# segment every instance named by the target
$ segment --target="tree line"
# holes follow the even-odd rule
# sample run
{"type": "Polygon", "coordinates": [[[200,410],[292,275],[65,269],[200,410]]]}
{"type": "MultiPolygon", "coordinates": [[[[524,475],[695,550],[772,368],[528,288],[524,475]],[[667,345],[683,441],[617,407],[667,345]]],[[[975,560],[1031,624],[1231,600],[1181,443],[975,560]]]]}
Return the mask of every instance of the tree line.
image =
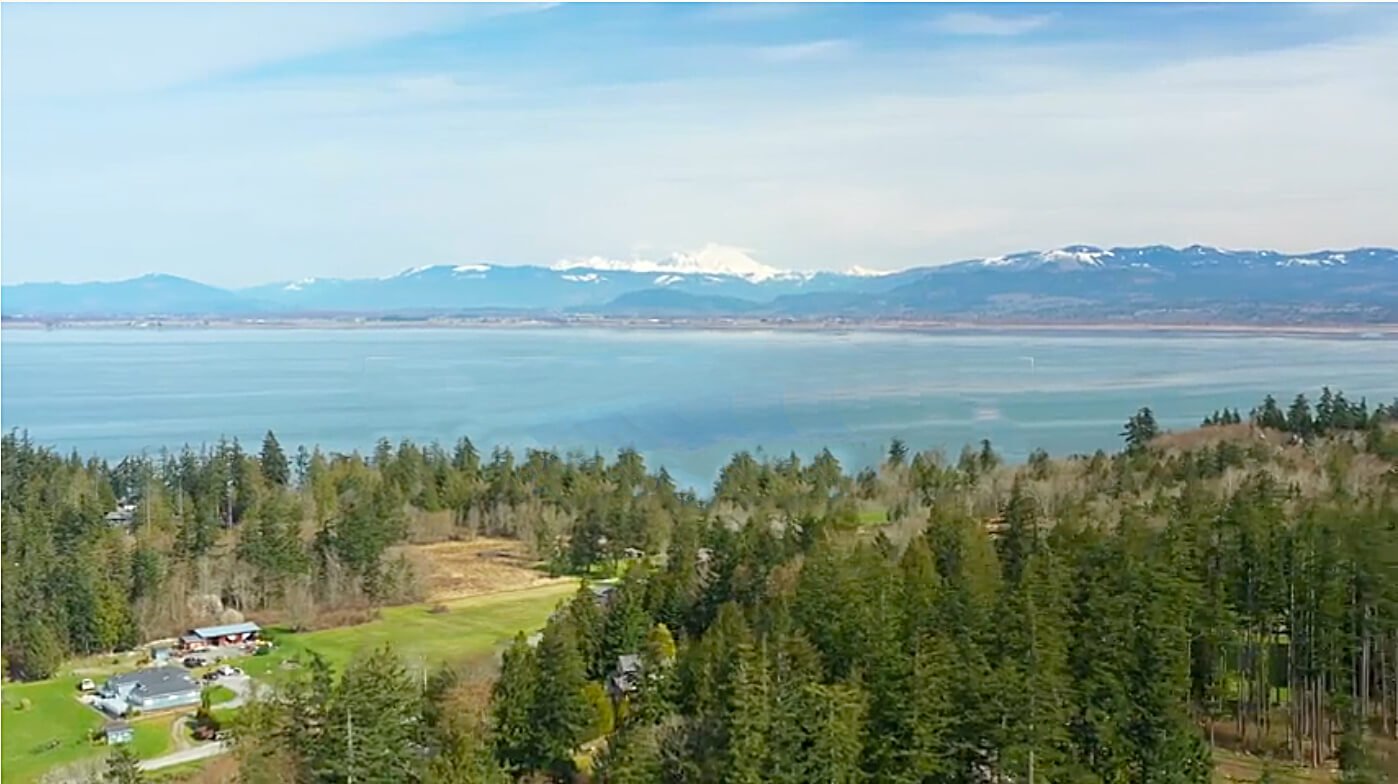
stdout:
{"type": "Polygon", "coordinates": [[[381,442],[369,456],[300,450],[288,458],[270,432],[256,455],[236,443],[115,463],[61,456],[14,432],[3,437],[4,615],[6,665],[20,677],[44,677],[67,655],[126,647],[190,613],[161,603],[207,591],[222,607],[271,612],[297,600],[393,602],[405,577],[388,554],[391,546],[426,530],[521,537],[560,573],[633,563],[605,600],[586,586],[552,618],[539,639],[517,638],[504,654],[497,679],[444,670],[421,683],[388,650],[361,657],[340,674],[308,661],[288,688],[248,713],[240,752],[249,781],[479,781],[570,777],[586,766],[599,781],[1205,782],[1211,742],[1319,765],[1338,760],[1352,781],[1378,780],[1371,739],[1398,734],[1398,481],[1393,406],[1336,420],[1335,394],[1296,444],[1269,439],[1266,400],[1253,414],[1255,433],[1161,434],[1148,408],[1126,423],[1123,451],[1005,465],[987,441],[951,459],[894,442],[881,466],[849,474],[830,453],[762,460],[741,452],[724,467],[709,498],[682,491],[630,449],[613,458],[498,449],[485,459],[464,439],[453,448],[381,442]],[[130,528],[103,519],[122,499],[135,504],[130,528]],[[620,659],[635,656],[634,680],[617,692],[620,659]],[[885,511],[880,525],[860,515],[872,507],[885,511]]]}
{"type": "MultiPolygon", "coordinates": [[[[267,705],[246,747],[279,761],[277,781],[408,780],[462,782],[594,780],[600,782],[1207,782],[1214,744],[1316,766],[1337,765],[1345,782],[1382,782],[1384,764],[1373,741],[1398,735],[1398,483],[1392,456],[1398,435],[1388,422],[1325,431],[1298,445],[1226,433],[1193,442],[1160,433],[1145,408],[1127,422],[1124,451],[1005,467],[988,447],[967,449],[956,462],[894,442],[882,467],[854,476],[829,471],[830,461],[733,459],[701,513],[675,519],[662,558],[639,560],[604,597],[585,583],[533,639],[521,633],[502,654],[498,675],[463,684],[460,670],[444,669],[424,688],[403,683],[399,692],[422,697],[416,708],[356,712],[414,728],[412,742],[384,741],[382,768],[359,745],[351,758],[348,722],[317,713],[337,699],[333,677],[314,664],[322,695],[308,700],[297,685],[267,705]],[[862,526],[846,506],[873,499],[915,510],[881,526],[862,526]]],[[[391,675],[399,665],[389,651],[376,651],[349,667],[375,667],[391,675]]]]}

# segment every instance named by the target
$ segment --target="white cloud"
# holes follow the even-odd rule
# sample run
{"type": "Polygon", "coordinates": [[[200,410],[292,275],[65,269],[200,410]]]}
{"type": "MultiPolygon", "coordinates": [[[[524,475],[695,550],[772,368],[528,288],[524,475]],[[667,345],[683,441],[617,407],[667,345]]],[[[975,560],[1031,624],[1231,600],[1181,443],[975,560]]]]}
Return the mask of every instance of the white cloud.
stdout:
{"type": "Polygon", "coordinates": [[[715,4],[702,6],[695,14],[695,18],[706,21],[724,23],[744,23],[763,22],[788,18],[800,13],[803,8],[802,4],[793,2],[761,2],[757,3],[735,2],[724,2],[715,4]]]}
{"type": "Polygon", "coordinates": [[[783,63],[819,59],[838,55],[850,51],[853,45],[846,39],[826,39],[790,44],[758,47],[755,51],[759,58],[767,61],[783,63]]]}
{"type": "Polygon", "coordinates": [[[1054,19],[1053,14],[1001,16],[972,12],[952,12],[940,16],[933,21],[931,26],[939,31],[955,35],[974,36],[996,36],[1005,37],[1022,35],[1044,27],[1054,19]]]}
{"type": "Polygon", "coordinates": [[[484,73],[451,63],[369,74],[267,79],[213,90],[173,91],[102,104],[20,105],[5,96],[5,279],[124,277],[158,269],[220,283],[382,274],[419,261],[545,263],[586,252],[626,258],[639,237],[655,248],[701,247],[711,239],[762,250],[761,263],[784,269],[894,268],[1068,244],[1201,243],[1294,250],[1397,243],[1398,177],[1389,128],[1398,127],[1398,34],[1375,24],[1363,38],[1222,55],[1134,50],[1131,42],[893,51],[853,48],[817,83],[792,78],[789,69],[742,69],[693,70],[602,85],[504,69],[484,73]]]}
{"type": "Polygon", "coordinates": [[[242,4],[160,3],[144,4],[4,4],[3,12],[3,49],[6,91],[15,97],[96,95],[166,88],[274,63],[475,23],[503,15],[533,11],[549,7],[543,4],[398,4],[356,3],[326,5],[310,4],[254,3],[242,4]]]}

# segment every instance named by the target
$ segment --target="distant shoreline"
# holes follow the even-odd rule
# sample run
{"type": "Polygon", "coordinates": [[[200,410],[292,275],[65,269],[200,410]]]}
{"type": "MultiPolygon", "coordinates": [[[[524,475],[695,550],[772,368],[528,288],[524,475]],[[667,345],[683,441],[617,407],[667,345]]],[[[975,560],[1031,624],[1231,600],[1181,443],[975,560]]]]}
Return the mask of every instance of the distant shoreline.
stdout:
{"type": "Polygon", "coordinates": [[[800,320],[648,318],[591,318],[503,317],[396,319],[392,318],[309,318],[223,319],[4,319],[2,328],[29,331],[54,331],[78,329],[102,329],[139,331],[264,329],[269,330],[504,329],[528,328],[690,331],[898,332],[920,333],[997,332],[1094,333],[1169,333],[1280,336],[1309,336],[1398,338],[1398,324],[1255,324],[1087,321],[979,321],[950,319],[864,320],[800,320]]]}

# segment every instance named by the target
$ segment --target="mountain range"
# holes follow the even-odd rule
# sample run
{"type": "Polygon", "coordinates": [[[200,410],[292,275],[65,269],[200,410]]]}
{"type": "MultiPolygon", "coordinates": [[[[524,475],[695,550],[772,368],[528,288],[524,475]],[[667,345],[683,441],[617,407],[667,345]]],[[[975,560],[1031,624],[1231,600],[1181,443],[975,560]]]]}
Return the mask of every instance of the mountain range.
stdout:
{"type": "Polygon", "coordinates": [[[392,317],[508,315],[638,318],[719,318],[892,320],[950,318],[991,320],[1116,321],[1285,324],[1290,323],[1398,323],[1398,249],[1370,248],[1290,254],[1267,250],[1231,250],[1199,245],[1102,248],[1078,245],[888,272],[857,268],[841,273],[783,271],[757,262],[742,250],[711,245],[696,253],[683,253],[657,260],[576,259],[546,267],[479,263],[417,267],[382,278],[316,278],[228,290],[161,273],[115,282],[17,284],[0,287],[0,314],[9,319],[392,317]]]}

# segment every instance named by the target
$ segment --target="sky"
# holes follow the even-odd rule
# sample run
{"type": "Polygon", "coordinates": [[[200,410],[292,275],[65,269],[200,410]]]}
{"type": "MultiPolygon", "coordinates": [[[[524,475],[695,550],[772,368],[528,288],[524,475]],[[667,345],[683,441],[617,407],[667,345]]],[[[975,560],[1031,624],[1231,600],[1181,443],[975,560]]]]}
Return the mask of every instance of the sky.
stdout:
{"type": "Polygon", "coordinates": [[[4,4],[0,16],[0,276],[5,282],[107,280],[163,271],[226,287],[311,277],[373,277],[424,264],[549,264],[576,257],[656,258],[713,244],[742,248],[762,263],[788,269],[903,268],[1061,245],[1201,244],[1292,251],[1398,243],[1398,5],[894,5],[4,4]]]}

